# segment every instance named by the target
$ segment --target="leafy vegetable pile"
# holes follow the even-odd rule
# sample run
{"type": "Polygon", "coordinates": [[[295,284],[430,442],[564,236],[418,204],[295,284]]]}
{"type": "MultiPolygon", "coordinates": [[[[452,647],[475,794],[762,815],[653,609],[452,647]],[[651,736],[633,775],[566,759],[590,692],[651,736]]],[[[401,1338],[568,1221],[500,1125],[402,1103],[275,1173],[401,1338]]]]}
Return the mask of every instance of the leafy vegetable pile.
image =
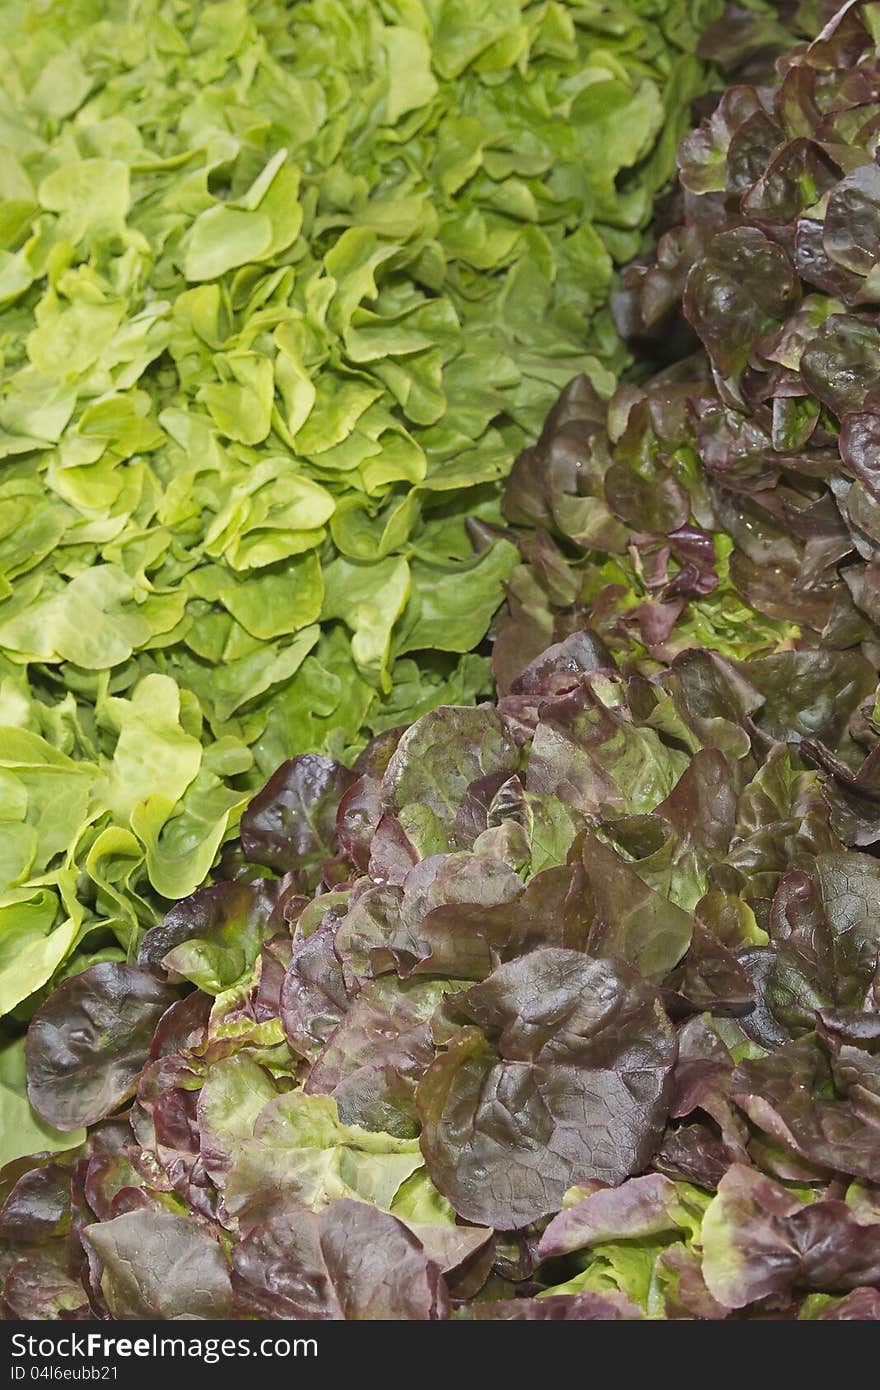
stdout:
{"type": "MultiPolygon", "coordinates": [[[[513,572],[493,654],[499,688],[506,692],[522,661],[587,626],[605,642],[628,672],[647,677],[693,647],[749,662],[737,667],[763,691],[764,653],[790,651],[811,675],[814,692],[792,691],[788,716],[777,721],[771,736],[797,742],[801,760],[828,773],[835,829],[855,848],[880,842],[880,785],[875,768],[880,715],[873,674],[880,666],[878,579],[880,572],[880,499],[874,441],[880,441],[880,299],[863,249],[859,272],[853,247],[880,233],[880,185],[869,149],[873,145],[880,14],[874,5],[845,5],[810,46],[787,54],[774,89],[734,86],[679,150],[684,221],[661,237],[655,260],[629,268],[626,277],[645,326],[666,330],[679,307],[703,346],[643,386],[625,385],[606,403],[585,378],[573,380],[549,415],[537,444],[519,455],[503,503],[522,562],[513,572]],[[828,743],[822,731],[829,710],[843,711],[852,696],[848,731],[828,743]]],[[[758,47],[764,22],[753,15],[734,36],[745,49],[758,47]]]]}
{"type": "Polygon", "coordinates": [[[29,1096],[45,1121],[71,1134],[67,1152],[19,1159],[3,1170],[4,1304],[12,1316],[154,1316],[594,1318],[880,1316],[880,1124],[877,1119],[880,860],[846,847],[834,782],[804,766],[790,742],[806,724],[835,758],[848,753],[852,718],[877,675],[858,652],[787,651],[740,664],[699,649],[678,656],[661,679],[623,678],[596,637],[581,631],[532,662],[496,706],[439,709],[371,744],[352,770],[313,754],[285,763],[244,813],[238,876],[182,900],[143,940],[138,967],[104,961],[63,982],[36,1014],[28,1034],[29,1096]]]}
{"type": "MultiPolygon", "coordinates": [[[[181,899],[142,939],[137,965],[107,957],[67,977],[33,1015],[26,1043],[5,1049],[1,1094],[18,1145],[0,1176],[0,1276],[6,1317],[880,1319],[880,739],[875,438],[880,414],[874,187],[880,6],[851,4],[780,63],[776,86],[735,86],[680,150],[683,221],[627,277],[629,302],[665,334],[679,304],[704,348],[643,386],[624,385],[605,403],[587,374],[565,389],[535,446],[520,454],[505,497],[506,526],[479,504],[471,517],[480,565],[504,548],[511,597],[494,642],[498,702],[435,708],[400,727],[380,727],[353,762],[329,747],[284,761],[246,808],[217,882],[181,899]],[[26,1063],[31,1112],[16,1091],[26,1063]]],[[[734,59],[780,46],[777,18],[736,14],[719,36],[734,59]]],[[[790,17],[795,30],[820,28],[807,5],[790,17]]]]}
{"type": "MultiPolygon", "coordinates": [[[[573,380],[549,415],[537,444],[518,456],[504,500],[504,510],[516,529],[505,533],[519,544],[522,563],[510,573],[507,608],[498,621],[492,658],[499,687],[505,691],[525,660],[588,625],[630,670],[651,674],[685,649],[701,645],[728,657],[743,658],[794,644],[803,635],[796,623],[764,612],[739,583],[739,551],[719,519],[739,501],[722,491],[723,483],[705,470],[696,423],[709,403],[716,403],[708,363],[694,356],[641,386],[625,385],[608,402],[600,398],[584,376],[573,380]]],[[[864,633],[865,623],[846,635],[854,642],[864,633]]]]}
{"type": "Polygon", "coordinates": [[[471,703],[490,688],[487,657],[475,655],[517,554],[503,539],[473,553],[464,518],[497,518],[499,482],[566,380],[581,370],[608,392],[627,357],[607,310],[613,265],[635,254],[705,68],[692,54],[700,28],[718,13],[717,0],[633,0],[630,5],[491,0],[477,7],[456,0],[242,0],[176,5],[169,0],[0,0],[0,781],[0,1015],[18,1006],[59,971],[126,954],[163,905],[202,884],[249,795],[286,756],[305,750],[354,755],[369,737],[443,703],[471,703]]]}
{"type": "MultiPolygon", "coordinates": [[[[734,546],[723,558],[735,588],[750,605],[775,622],[796,625],[805,643],[840,650],[867,640],[875,660],[880,533],[880,488],[876,454],[880,431],[880,175],[875,158],[878,111],[880,12],[875,4],[845,4],[807,51],[798,48],[778,62],[779,80],[771,91],[739,85],[726,92],[713,115],[683,142],[679,155],[684,221],[661,237],[655,261],[628,274],[645,323],[656,326],[679,303],[707,353],[712,387],[674,393],[673,402],[638,406],[641,428],[620,443],[633,451],[624,507],[634,526],[663,536],[676,553],[675,531],[688,505],[681,488],[682,449],[696,449],[713,501],[715,518],[734,546]]],[[[672,582],[682,590],[684,563],[672,582]]]]}
{"type": "MultiPolygon", "coordinates": [[[[678,209],[684,220],[663,234],[654,259],[628,269],[620,319],[643,335],[682,337],[674,316],[682,309],[695,351],[642,387],[630,386],[606,404],[586,380],[574,381],[549,416],[538,444],[519,457],[505,499],[505,513],[517,528],[525,564],[511,576],[509,610],[494,654],[502,688],[523,652],[531,654],[587,621],[632,669],[650,671],[690,646],[705,646],[731,658],[795,644],[838,651],[875,641],[879,610],[880,483],[875,453],[880,442],[880,274],[880,176],[875,163],[879,14],[871,4],[846,7],[807,51],[796,48],[781,60],[775,88],[734,85],[680,148],[678,209]]],[[[713,33],[716,55],[734,58],[778,40],[775,22],[742,14],[713,33]]]]}

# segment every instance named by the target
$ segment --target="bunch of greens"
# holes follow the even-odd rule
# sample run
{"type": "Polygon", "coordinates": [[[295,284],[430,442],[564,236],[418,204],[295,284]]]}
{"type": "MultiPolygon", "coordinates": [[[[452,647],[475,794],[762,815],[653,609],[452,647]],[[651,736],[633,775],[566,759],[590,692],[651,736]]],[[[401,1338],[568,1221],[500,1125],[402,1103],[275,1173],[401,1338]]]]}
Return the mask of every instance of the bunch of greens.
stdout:
{"type": "MultiPolygon", "coordinates": [[[[506,528],[480,485],[441,515],[415,484],[421,516],[405,547],[413,600],[418,549],[455,534],[450,563],[475,539],[474,574],[503,556],[511,600],[495,636],[498,703],[432,707],[411,723],[402,692],[361,722],[373,736],[354,759],[355,733],[283,762],[241,816],[240,843],[225,846],[218,882],[182,897],[142,939],[136,966],[114,949],[77,963],[0,1058],[6,1165],[0,1172],[0,1296],[5,1317],[528,1319],[880,1319],[880,726],[878,712],[880,530],[873,443],[880,435],[874,186],[880,6],[849,3],[830,22],[822,4],[733,17],[709,37],[721,57],[757,70],[794,34],[820,34],[779,61],[776,86],[734,86],[680,152],[683,222],[662,237],[657,258],[629,272],[626,311],[681,342],[669,318],[679,304],[704,347],[645,386],[611,387],[592,363],[563,393],[534,448],[522,452],[506,489],[506,528]]],[[[118,733],[112,759],[96,745],[84,799],[91,880],[110,903],[139,889],[141,830],[156,794],[139,796],[124,827],[93,807],[108,785],[123,804],[130,779],[109,774],[118,756],[143,768],[133,706],[149,711],[151,772],[192,748],[225,795],[241,748],[265,771],[278,744],[212,723],[215,743],[201,745],[202,697],[174,684],[175,639],[131,687],[105,680],[89,723],[86,686],[44,710],[69,737],[118,733]]],[[[52,826],[56,788],[83,762],[24,724],[11,766],[52,826]],[[39,739],[54,752],[57,782],[27,772],[26,754],[39,739]]],[[[151,856],[189,852],[197,838],[170,808],[151,856]]],[[[38,889],[79,903],[81,866],[74,859],[38,889]]],[[[484,422],[509,444],[529,422],[512,410],[484,422]]],[[[324,581],[335,565],[367,565],[320,542],[324,581]]],[[[431,304],[466,296],[457,270],[431,304]]],[[[244,456],[214,436],[212,446],[260,471],[259,450],[244,456]]],[[[161,394],[165,357],[137,389],[161,394]]],[[[395,277],[371,300],[374,317],[401,281],[395,277]]],[[[32,899],[22,891],[14,920],[26,923],[32,899]]],[[[341,627],[327,626],[316,642],[340,642],[341,627]]],[[[309,457],[308,483],[330,489],[309,457]]],[[[45,465],[55,477],[62,440],[45,465]]]]}
{"type": "MultiPolygon", "coordinates": [[[[539,442],[516,463],[503,504],[525,561],[511,576],[509,610],[500,626],[495,665],[502,689],[521,653],[533,654],[586,622],[634,669],[650,671],[692,645],[737,658],[796,645],[841,651],[869,643],[874,655],[880,611],[880,487],[875,456],[880,438],[880,280],[875,269],[880,235],[880,181],[876,160],[879,11],[872,4],[844,6],[809,47],[794,48],[780,61],[774,86],[735,85],[680,148],[678,210],[684,219],[662,235],[654,258],[627,270],[620,317],[641,336],[678,339],[684,322],[694,351],[643,387],[624,386],[607,405],[586,380],[572,382],[549,417],[539,442]]],[[[728,57],[740,60],[773,40],[777,28],[755,15],[725,29],[728,57]]]]}
{"type": "MultiPolygon", "coordinates": [[[[654,260],[627,273],[645,325],[657,327],[680,306],[705,351],[705,386],[684,392],[685,433],[712,498],[715,519],[732,543],[728,574],[740,597],[774,623],[795,624],[807,643],[839,650],[875,638],[880,611],[880,494],[877,452],[880,430],[880,182],[877,161],[880,8],[874,3],[844,4],[809,47],[796,48],[777,63],[778,79],[771,88],[736,85],[726,92],[713,114],[683,142],[678,157],[682,221],[662,236],[654,260]]],[[[652,456],[633,459],[631,492],[656,481],[666,501],[675,492],[663,441],[652,456]]],[[[676,430],[662,404],[653,408],[663,425],[676,430]]]]}
{"type": "MultiPolygon", "coordinates": [[[[626,384],[605,402],[584,377],[574,379],[550,413],[537,443],[518,456],[505,493],[504,510],[514,529],[504,533],[519,546],[522,561],[510,574],[507,606],[497,621],[493,657],[498,688],[506,690],[522,662],[587,625],[628,669],[648,674],[690,647],[703,647],[735,659],[791,647],[803,634],[795,618],[761,612],[739,587],[738,551],[722,524],[721,491],[706,467],[696,426],[714,391],[707,363],[695,355],[641,386],[626,384]]],[[[867,624],[861,623],[845,634],[856,643],[867,624]]]]}
{"type": "Polygon", "coordinates": [[[880,860],[853,849],[834,779],[805,765],[798,742],[805,730],[836,760],[852,759],[860,702],[877,685],[875,669],[856,651],[791,650],[737,663],[697,648],[679,655],[659,678],[624,677],[594,634],[574,633],[522,670],[498,705],[438,709],[369,745],[353,768],[310,754],[285,762],[247,809],[231,877],[183,900],[144,937],[137,966],[103,961],[64,981],[34,1015],[27,1038],[28,1093],[36,1113],[57,1131],[58,1152],[14,1157],[0,1173],[3,1301],[7,1317],[616,1318],[880,1318],[880,860]]]}
{"type": "MultiPolygon", "coordinates": [[[[735,85],[679,150],[683,222],[662,236],[655,258],[626,272],[630,298],[640,309],[641,331],[670,332],[678,309],[703,345],[644,386],[625,385],[606,404],[585,379],[572,382],[550,414],[538,443],[518,457],[503,503],[523,560],[510,576],[508,609],[498,624],[494,669],[504,691],[521,661],[587,625],[631,671],[649,675],[692,646],[735,659],[788,650],[823,652],[829,662],[858,649],[877,667],[880,611],[880,488],[875,456],[880,438],[880,283],[873,269],[880,233],[880,186],[875,159],[880,11],[872,4],[845,5],[814,41],[780,59],[775,87],[735,85]]],[[[856,741],[833,754],[809,720],[796,728],[803,756],[834,779],[836,825],[853,847],[876,845],[880,788],[873,755],[880,708],[867,688],[855,722],[856,741]]],[[[738,55],[760,47],[761,21],[753,16],[737,32],[738,55]]]]}
{"type": "Polygon", "coordinates": [[[488,659],[475,655],[517,554],[503,539],[473,553],[464,517],[495,519],[500,480],[564,383],[581,371],[607,392],[627,357],[606,310],[614,264],[634,255],[706,67],[692,55],[699,29],[718,14],[717,0],[631,0],[630,4],[494,0],[476,7],[453,0],[236,0],[178,5],[169,0],[0,0],[0,869],[0,1015],[20,1006],[58,972],[101,959],[125,959],[158,911],[203,882],[249,795],[284,758],[306,749],[353,755],[369,737],[445,702],[470,703],[489,689],[488,659]]]}

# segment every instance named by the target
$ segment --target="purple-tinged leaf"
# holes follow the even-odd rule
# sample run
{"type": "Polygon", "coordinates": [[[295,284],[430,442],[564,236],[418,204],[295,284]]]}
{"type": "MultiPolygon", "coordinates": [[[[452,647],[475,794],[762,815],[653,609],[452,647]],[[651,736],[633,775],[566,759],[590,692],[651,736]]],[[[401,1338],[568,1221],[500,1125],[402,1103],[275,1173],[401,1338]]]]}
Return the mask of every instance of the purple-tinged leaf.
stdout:
{"type": "Polygon", "coordinates": [[[788,1149],[819,1167],[880,1183],[880,1122],[863,1118],[851,1100],[834,1098],[828,1061],[814,1036],[806,1035],[763,1058],[739,1063],[731,1081],[731,1094],[753,1123],[788,1149]]]}
{"type": "Polygon", "coordinates": [[[567,1254],[609,1239],[636,1238],[675,1230],[679,1227],[680,1205],[675,1184],[658,1173],[628,1179],[618,1187],[600,1190],[558,1213],[549,1224],[541,1237],[538,1254],[542,1260],[567,1254]]]}
{"type": "Polygon", "coordinates": [[[219,1243],[191,1218],[143,1208],[85,1228],[82,1237],[94,1263],[93,1278],[114,1318],[138,1320],[173,1319],[222,1319],[232,1317],[232,1297],[228,1267],[219,1243]]]}
{"type": "Polygon", "coordinates": [[[91,967],[60,984],[33,1018],[27,1035],[28,1093],[33,1108],[52,1126],[67,1132],[103,1119],[134,1094],[137,1075],[149,1054],[152,1037],[158,1022],[175,997],[176,993],[141,970],[110,961],[91,967]]]}
{"type": "Polygon", "coordinates": [[[23,1321],[40,1320],[86,1320],[93,1317],[83,1285],[68,1273],[62,1262],[46,1252],[24,1257],[12,1264],[2,1285],[2,1301],[12,1318],[23,1321]]]}
{"type": "Polygon", "coordinates": [[[71,1169],[58,1163],[49,1163],[32,1169],[21,1176],[0,1208],[0,1239],[31,1243],[46,1241],[65,1234],[69,1228],[71,1215],[71,1169]]]}
{"type": "Polygon", "coordinates": [[[706,256],[695,266],[688,279],[684,299],[685,314],[702,340],[712,360],[724,376],[731,375],[745,367],[752,342],[777,326],[797,307],[799,292],[794,269],[784,251],[755,228],[742,227],[716,235],[706,256]]]}
{"type": "Polygon", "coordinates": [[[474,1301],[461,1307],[455,1315],[461,1320],[637,1320],[643,1318],[643,1312],[622,1294],[603,1294],[587,1292],[570,1295],[550,1295],[543,1297],[530,1297],[493,1301],[474,1301]]]}
{"type": "Polygon", "coordinates": [[[620,962],[596,961],[572,951],[545,948],[498,968],[486,981],[467,990],[465,1007],[475,1025],[462,1030],[426,1072],[416,1093],[423,1125],[422,1146],[430,1176],[464,1219],[510,1231],[558,1209],[566,1189],[581,1179],[597,1178],[614,1183],[645,1166],[655,1148],[667,1114],[670,1072],[675,1056],[675,1040],[654,993],[634,971],[620,962]]]}
{"type": "Polygon", "coordinates": [[[280,885],[276,880],[259,879],[252,881],[233,881],[216,884],[199,890],[175,906],[158,925],[147,932],[142,941],[139,957],[140,966],[162,979],[182,977],[191,981],[205,992],[215,995],[239,983],[248,976],[258,958],[263,940],[272,935],[279,924],[274,919],[280,885]]]}
{"type": "Polygon", "coordinates": [[[841,1299],[828,1304],[818,1315],[818,1320],[880,1320],[880,1290],[873,1288],[857,1288],[841,1299]]]}
{"type": "Polygon", "coordinates": [[[843,1201],[821,1199],[805,1205],[799,1197],[750,1168],[735,1163],[724,1175],[703,1219],[703,1275],[712,1297],[735,1309],[769,1297],[789,1296],[798,1291],[842,1292],[880,1280],[880,1224],[862,1225],[843,1201]]]}
{"type": "Polygon", "coordinates": [[[439,1320],[448,1316],[448,1299],[440,1267],[429,1259],[415,1236],[396,1218],[363,1203],[341,1198],[317,1214],[306,1210],[280,1212],[276,1218],[254,1228],[235,1248],[233,1256],[233,1286],[237,1305],[244,1315],[280,1319],[325,1320],[439,1320]]]}
{"type": "Polygon", "coordinates": [[[241,840],[246,857],[251,861],[283,872],[309,869],[336,853],[336,815],[340,799],[354,779],[353,773],[333,760],[314,754],[304,754],[283,764],[250,803],[241,820],[241,840]]]}

